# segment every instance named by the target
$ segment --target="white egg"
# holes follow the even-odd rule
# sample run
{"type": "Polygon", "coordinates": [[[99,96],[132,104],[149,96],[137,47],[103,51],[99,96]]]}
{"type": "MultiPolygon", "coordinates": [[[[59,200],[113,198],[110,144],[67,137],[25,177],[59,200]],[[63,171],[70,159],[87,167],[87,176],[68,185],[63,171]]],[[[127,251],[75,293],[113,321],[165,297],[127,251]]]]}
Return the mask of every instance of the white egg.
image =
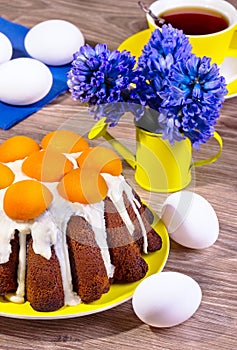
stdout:
{"type": "Polygon", "coordinates": [[[7,36],[2,33],[0,33],[0,64],[5,62],[11,59],[13,51],[12,45],[10,40],[9,40],[7,36]]]}
{"type": "Polygon", "coordinates": [[[139,284],[134,293],[132,302],[133,308],[135,313],[141,321],[151,326],[158,327],[171,327],[179,324],[189,319],[197,310],[201,302],[202,296],[202,292],[200,287],[196,281],[190,277],[181,273],[175,272],[159,272],[161,273],[152,275],[145,279],[139,284]]]}
{"type": "Polygon", "coordinates": [[[171,194],[163,204],[161,217],[166,227],[170,237],[172,239],[176,242],[186,247],[196,249],[202,249],[212,246],[217,239],[219,234],[219,224],[217,216],[212,206],[206,199],[199,195],[190,191],[182,191],[171,194]]]}
{"type": "Polygon", "coordinates": [[[47,66],[41,62],[30,58],[22,57],[15,59],[11,60],[0,65],[0,101],[4,102],[8,104],[17,105],[26,105],[34,103],[40,100],[47,95],[51,88],[53,80],[51,72],[47,66]]]}
{"type": "Polygon", "coordinates": [[[52,65],[57,66],[67,64],[73,60],[73,55],[84,43],[84,38],[80,30],[76,26],[69,22],[62,20],[51,19],[40,23],[36,25],[31,29],[30,29],[25,38],[24,44],[26,50],[30,56],[43,62],[48,65],[52,65]]]}

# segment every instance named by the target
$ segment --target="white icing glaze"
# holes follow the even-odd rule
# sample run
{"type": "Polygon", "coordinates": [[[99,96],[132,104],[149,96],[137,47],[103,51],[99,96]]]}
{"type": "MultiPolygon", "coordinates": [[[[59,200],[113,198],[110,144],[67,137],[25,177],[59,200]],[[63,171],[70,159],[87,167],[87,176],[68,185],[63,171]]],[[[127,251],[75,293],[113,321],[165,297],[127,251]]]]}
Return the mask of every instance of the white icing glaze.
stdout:
{"type": "Polygon", "coordinates": [[[66,240],[66,236],[63,232],[58,229],[57,230],[57,241],[55,245],[54,246],[56,255],[59,261],[60,266],[63,285],[64,293],[64,301],[65,305],[78,305],[81,301],[80,297],[74,292],[73,293],[72,279],[70,265],[69,257],[66,240]]]}
{"type": "Polygon", "coordinates": [[[123,193],[124,191],[127,195],[130,201],[131,201],[134,196],[132,194],[132,189],[130,192],[130,188],[123,178],[123,176],[113,177],[112,175],[105,173],[102,174],[107,184],[109,189],[108,192],[108,196],[112,201],[124,222],[130,234],[132,235],[134,231],[134,226],[127,212],[123,198],[123,193]]]}
{"type": "Polygon", "coordinates": [[[133,195],[133,191],[122,175],[115,177],[106,173],[101,174],[104,178],[109,188],[108,196],[112,201],[124,222],[127,228],[132,236],[134,232],[134,226],[129,216],[124,203],[123,198],[123,192],[125,192],[131,205],[138,219],[142,233],[143,239],[143,250],[147,255],[147,248],[148,244],[147,239],[147,233],[140,214],[138,209],[142,206],[140,204],[133,195]]]}
{"type": "Polygon", "coordinates": [[[19,303],[20,301],[23,302],[25,293],[25,282],[26,262],[26,235],[22,233],[19,233],[19,240],[20,246],[19,257],[18,274],[17,272],[18,287],[16,293],[16,298],[18,298],[19,303]]]}
{"type": "Polygon", "coordinates": [[[85,205],[84,208],[85,218],[90,224],[91,225],[95,235],[95,239],[97,244],[100,248],[102,257],[104,262],[108,277],[113,277],[114,270],[114,266],[111,263],[108,245],[107,242],[107,235],[105,226],[104,213],[104,203],[102,200],[101,202],[93,204],[94,205],[85,205]]]}
{"type": "Polygon", "coordinates": [[[31,227],[31,233],[33,241],[33,249],[36,254],[39,254],[45,258],[49,260],[51,256],[51,246],[56,244],[58,231],[55,226],[55,224],[49,212],[45,211],[42,215],[35,219],[35,220],[31,227]]]}
{"type": "Polygon", "coordinates": [[[133,209],[138,219],[140,225],[141,231],[142,229],[143,243],[143,252],[146,254],[148,254],[148,249],[147,251],[148,246],[147,233],[143,222],[140,214],[137,207],[134,202],[131,202],[133,209]]]}
{"type": "Polygon", "coordinates": [[[52,218],[54,218],[54,222],[61,232],[66,232],[68,222],[71,216],[75,215],[83,217],[91,226],[94,232],[96,241],[101,250],[102,257],[106,268],[107,274],[109,278],[113,276],[114,267],[111,263],[110,258],[109,251],[106,238],[106,233],[104,217],[104,202],[102,201],[98,203],[85,205],[78,203],[72,203],[66,200],[59,195],[56,188],[57,184],[53,183],[46,183],[48,187],[54,195],[54,200],[49,209],[52,218]]]}
{"type": "Polygon", "coordinates": [[[23,161],[24,160],[16,160],[18,161],[10,162],[6,163],[7,166],[12,170],[15,175],[14,183],[15,182],[23,180],[28,179],[29,179],[29,177],[23,173],[21,169],[23,161]]]}
{"type": "Polygon", "coordinates": [[[3,209],[3,199],[5,191],[6,190],[0,190],[0,237],[1,241],[0,248],[0,263],[6,263],[9,259],[11,251],[11,246],[10,241],[14,238],[15,230],[16,229],[20,232],[24,234],[30,233],[30,223],[21,222],[17,222],[10,219],[5,213],[3,209]]]}
{"type": "Polygon", "coordinates": [[[16,293],[8,293],[4,295],[4,298],[16,304],[23,304],[25,301],[24,297],[19,297],[21,296],[16,295],[16,293]]]}
{"type": "Polygon", "coordinates": [[[24,296],[25,294],[25,282],[26,262],[26,235],[22,233],[19,233],[19,247],[20,245],[19,254],[19,259],[17,275],[17,279],[18,285],[17,289],[15,293],[7,293],[5,296],[6,299],[14,303],[21,304],[25,302],[24,296]]]}
{"type": "MultiPolygon", "coordinates": [[[[11,251],[10,241],[14,236],[15,229],[19,230],[20,240],[20,245],[18,275],[18,288],[16,293],[8,293],[6,297],[10,300],[17,303],[23,302],[25,285],[26,253],[26,234],[31,233],[33,240],[33,248],[35,253],[41,255],[47,259],[51,258],[51,246],[54,245],[56,254],[60,264],[65,298],[65,305],[76,305],[81,302],[79,296],[74,293],[72,289],[72,279],[66,239],[66,232],[68,221],[72,215],[78,215],[83,217],[91,226],[94,232],[96,241],[100,249],[107,273],[109,278],[113,276],[114,267],[111,263],[108,245],[107,244],[107,235],[105,227],[104,210],[104,202],[86,205],[78,203],[71,203],[60,196],[57,191],[57,183],[44,183],[50,190],[53,194],[54,198],[52,204],[44,213],[34,220],[30,222],[16,222],[12,220],[4,213],[3,206],[3,200],[5,189],[0,190],[0,219],[1,227],[0,238],[1,242],[0,247],[0,263],[8,262],[11,251]]],[[[122,196],[123,192],[125,192],[139,221],[144,241],[144,252],[147,253],[147,240],[146,231],[139,212],[140,204],[133,195],[132,189],[127,183],[122,175],[116,177],[106,173],[102,174],[108,186],[108,195],[114,204],[131,235],[133,235],[134,230],[134,226],[127,212],[122,196]]],[[[25,179],[29,179],[21,170],[22,160],[6,164],[15,172],[15,182],[25,179]]],[[[80,153],[66,155],[76,168],[76,163],[75,159],[80,153]]]]}

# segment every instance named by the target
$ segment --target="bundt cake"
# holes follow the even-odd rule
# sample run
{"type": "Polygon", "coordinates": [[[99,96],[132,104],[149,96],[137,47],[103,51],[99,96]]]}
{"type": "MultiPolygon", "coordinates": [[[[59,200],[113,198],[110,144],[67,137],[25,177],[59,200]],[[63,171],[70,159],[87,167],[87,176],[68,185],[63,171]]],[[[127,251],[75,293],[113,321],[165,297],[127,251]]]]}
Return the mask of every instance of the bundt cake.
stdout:
{"type": "Polygon", "coordinates": [[[148,266],[142,255],[161,249],[162,239],[152,228],[153,215],[140,199],[123,177],[121,160],[112,150],[102,147],[90,147],[85,139],[76,133],[68,130],[58,130],[48,133],[38,145],[32,138],[25,136],[14,136],[0,144],[0,295],[11,302],[20,303],[28,301],[34,310],[46,312],[57,310],[65,305],[77,305],[81,302],[90,303],[98,299],[109,290],[112,283],[119,282],[133,282],[141,279],[147,274],[148,266]]]}

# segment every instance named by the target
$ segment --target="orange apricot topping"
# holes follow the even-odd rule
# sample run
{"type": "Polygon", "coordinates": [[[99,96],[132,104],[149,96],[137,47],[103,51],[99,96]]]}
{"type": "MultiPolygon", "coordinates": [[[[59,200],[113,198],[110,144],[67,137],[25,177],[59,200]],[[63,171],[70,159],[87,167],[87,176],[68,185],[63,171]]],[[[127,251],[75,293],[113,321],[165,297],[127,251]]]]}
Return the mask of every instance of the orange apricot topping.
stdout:
{"type": "Polygon", "coordinates": [[[89,146],[86,140],[80,135],[72,131],[66,130],[57,130],[49,133],[44,136],[41,142],[41,147],[44,149],[53,149],[61,153],[74,153],[83,151],[89,147],[89,146]]]}
{"type": "Polygon", "coordinates": [[[90,174],[82,169],[78,168],[73,170],[64,176],[60,183],[59,183],[57,188],[60,195],[64,198],[72,202],[78,202],[84,204],[90,204],[99,202],[105,198],[108,192],[108,188],[106,183],[103,177],[99,173],[95,171],[91,171],[90,174]]]}
{"type": "Polygon", "coordinates": [[[14,180],[15,176],[11,169],[7,166],[3,164],[0,163],[0,189],[2,189],[8,187],[14,180]]]}
{"type": "Polygon", "coordinates": [[[40,148],[36,141],[35,141],[31,138],[27,136],[22,135],[19,135],[11,137],[3,142],[0,146],[0,161],[5,163],[8,162],[12,162],[21,159],[23,159],[34,152],[39,150],[40,148]]]}
{"type": "Polygon", "coordinates": [[[34,180],[21,180],[23,181],[16,182],[9,186],[6,191],[3,202],[3,207],[5,212],[11,219],[16,220],[21,220],[25,221],[33,219],[37,217],[45,211],[50,205],[53,199],[53,196],[49,189],[41,183],[34,180]]]}
{"type": "Polygon", "coordinates": [[[22,171],[28,176],[37,179],[38,181],[51,182],[60,181],[64,175],[73,169],[73,164],[62,154],[52,150],[43,150],[34,153],[24,160],[22,164],[22,171]]]}
{"type": "Polygon", "coordinates": [[[90,148],[81,153],[81,154],[77,159],[77,163],[79,167],[82,167],[86,169],[94,169],[99,172],[104,173],[108,173],[115,176],[119,176],[122,172],[122,164],[121,160],[114,151],[111,150],[107,148],[99,146],[91,148],[90,148]]]}

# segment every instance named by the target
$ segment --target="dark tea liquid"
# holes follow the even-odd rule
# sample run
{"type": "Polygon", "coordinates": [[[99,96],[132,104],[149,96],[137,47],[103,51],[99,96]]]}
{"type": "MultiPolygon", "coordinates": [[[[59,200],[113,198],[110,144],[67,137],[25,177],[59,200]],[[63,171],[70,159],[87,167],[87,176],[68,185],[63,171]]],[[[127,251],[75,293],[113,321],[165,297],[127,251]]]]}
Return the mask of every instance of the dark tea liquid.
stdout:
{"type": "Polygon", "coordinates": [[[203,35],[215,33],[226,29],[229,25],[227,18],[220,13],[216,11],[202,8],[197,8],[193,7],[187,8],[177,8],[166,11],[159,15],[159,17],[163,18],[166,22],[171,24],[175,28],[183,30],[184,34],[191,35],[203,35]]]}

